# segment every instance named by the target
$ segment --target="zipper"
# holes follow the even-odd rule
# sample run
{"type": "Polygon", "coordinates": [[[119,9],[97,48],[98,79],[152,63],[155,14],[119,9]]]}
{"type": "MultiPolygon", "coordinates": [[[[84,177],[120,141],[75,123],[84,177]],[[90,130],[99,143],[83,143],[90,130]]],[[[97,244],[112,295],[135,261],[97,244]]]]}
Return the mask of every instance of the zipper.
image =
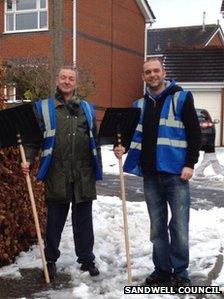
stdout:
{"type": "Polygon", "coordinates": [[[156,106],[156,100],[149,95],[148,94],[148,98],[147,96],[148,100],[151,100],[153,103],[153,108],[157,107],[156,106]]]}
{"type": "Polygon", "coordinates": [[[71,155],[72,159],[74,158],[75,148],[75,137],[77,129],[77,125],[78,117],[76,116],[72,116],[70,117],[71,121],[71,132],[70,130],[71,137],[70,142],[71,140],[71,155]]]}
{"type": "Polygon", "coordinates": [[[75,151],[74,152],[75,144],[75,139],[74,139],[76,134],[77,126],[77,116],[69,115],[67,117],[69,120],[69,138],[70,156],[70,175],[72,182],[73,180],[73,162],[75,151]]]}

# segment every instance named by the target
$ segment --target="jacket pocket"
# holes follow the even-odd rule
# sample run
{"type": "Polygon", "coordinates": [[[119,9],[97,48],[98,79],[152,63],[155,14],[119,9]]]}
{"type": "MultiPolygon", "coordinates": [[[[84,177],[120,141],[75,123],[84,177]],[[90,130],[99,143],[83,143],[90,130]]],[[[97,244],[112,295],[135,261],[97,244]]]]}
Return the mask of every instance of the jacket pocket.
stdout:
{"type": "Polygon", "coordinates": [[[46,199],[52,198],[56,200],[54,201],[63,200],[63,201],[67,200],[66,185],[65,174],[60,171],[56,172],[54,172],[47,176],[45,183],[45,195],[46,199]]]}
{"type": "Polygon", "coordinates": [[[92,167],[83,167],[81,173],[81,179],[82,193],[82,197],[87,199],[91,199],[91,200],[96,198],[96,189],[95,178],[94,174],[93,169],[92,167]]]}

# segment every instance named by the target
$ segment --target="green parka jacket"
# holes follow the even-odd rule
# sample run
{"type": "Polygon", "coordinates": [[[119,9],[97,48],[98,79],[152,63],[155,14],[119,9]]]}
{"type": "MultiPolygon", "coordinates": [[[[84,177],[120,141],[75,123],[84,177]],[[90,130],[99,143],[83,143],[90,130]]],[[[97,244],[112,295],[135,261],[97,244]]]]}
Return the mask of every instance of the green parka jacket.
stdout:
{"type": "MultiPolygon", "coordinates": [[[[56,119],[56,130],[55,143],[52,156],[52,160],[46,175],[45,184],[45,198],[46,202],[64,203],[72,201],[72,196],[71,192],[74,192],[76,203],[96,199],[96,190],[94,172],[92,162],[92,154],[89,145],[89,140],[88,125],[84,113],[78,104],[71,106],[70,107],[63,102],[55,99],[56,119]]],[[[33,163],[36,154],[40,147],[40,145],[35,145],[26,145],[26,154],[27,160],[33,163]]],[[[102,164],[100,149],[97,138],[96,122],[94,121],[93,133],[96,144],[97,152],[100,163],[102,164]]]]}

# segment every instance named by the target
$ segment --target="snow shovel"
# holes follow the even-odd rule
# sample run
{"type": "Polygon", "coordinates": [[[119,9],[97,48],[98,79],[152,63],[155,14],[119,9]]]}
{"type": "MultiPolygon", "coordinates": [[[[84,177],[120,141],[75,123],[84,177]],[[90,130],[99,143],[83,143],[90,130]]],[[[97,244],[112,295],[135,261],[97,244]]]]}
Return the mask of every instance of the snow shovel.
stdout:
{"type": "MultiPolygon", "coordinates": [[[[46,283],[50,283],[49,275],[48,270],[46,264],[46,260],[43,245],[42,240],[41,233],[37,211],[35,202],[29,173],[27,174],[26,175],[26,180],[29,194],[32,208],[33,215],[35,223],[36,230],[40,251],[42,262],[44,273],[46,283]]],[[[17,137],[19,139],[17,139],[20,151],[22,162],[24,163],[28,162],[26,160],[25,153],[20,134],[18,134],[17,137]]]]}
{"type": "MultiPolygon", "coordinates": [[[[125,240],[126,258],[127,265],[128,279],[128,283],[130,284],[132,283],[131,266],[130,256],[129,247],[129,240],[128,227],[127,212],[126,201],[125,190],[124,179],[122,158],[123,157],[119,158],[119,167],[120,181],[120,185],[122,204],[123,213],[124,229],[125,240]]],[[[121,147],[121,135],[118,130],[117,136],[118,142],[118,146],[121,147]]]]}
{"type": "MultiPolygon", "coordinates": [[[[19,146],[22,162],[26,164],[26,159],[24,149],[22,145],[22,139],[24,143],[30,143],[42,140],[42,133],[33,109],[33,105],[29,103],[20,105],[6,109],[0,110],[0,148],[5,148],[13,146],[19,146]]],[[[41,235],[35,202],[29,174],[26,174],[26,180],[29,194],[34,218],[38,241],[42,260],[45,278],[47,283],[50,282],[48,270],[46,265],[46,261],[44,253],[41,235]]]]}
{"type": "MultiPolygon", "coordinates": [[[[129,144],[137,126],[141,111],[141,108],[107,108],[100,126],[99,135],[101,144],[114,144],[114,139],[117,139],[118,146],[121,147],[122,141],[123,138],[124,144],[129,144]],[[120,138],[122,134],[122,139],[120,138]]],[[[122,162],[122,158],[120,158],[119,161],[120,185],[123,213],[124,228],[125,240],[126,256],[128,276],[128,283],[130,284],[132,283],[131,268],[129,249],[128,223],[127,218],[127,212],[125,194],[124,178],[123,171],[122,162]]]]}

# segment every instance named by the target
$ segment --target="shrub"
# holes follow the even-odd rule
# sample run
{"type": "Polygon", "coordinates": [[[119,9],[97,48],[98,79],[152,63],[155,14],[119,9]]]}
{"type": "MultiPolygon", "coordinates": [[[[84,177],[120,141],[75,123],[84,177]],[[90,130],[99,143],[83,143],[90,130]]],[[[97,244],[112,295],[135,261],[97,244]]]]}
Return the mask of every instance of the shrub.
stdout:
{"type": "Polygon", "coordinates": [[[39,97],[43,99],[50,95],[50,74],[48,62],[44,60],[39,59],[27,58],[27,59],[12,61],[8,61],[5,63],[4,80],[3,79],[4,84],[10,86],[11,84],[15,84],[17,96],[18,100],[33,100],[39,97]]]}
{"type": "MultiPolygon", "coordinates": [[[[25,179],[21,173],[19,148],[10,148],[0,149],[0,266],[8,264],[14,261],[15,257],[22,251],[28,250],[31,245],[37,242],[36,234],[33,216],[25,179]]],[[[35,198],[41,229],[43,231],[45,219],[45,205],[43,199],[43,186],[35,181],[34,175],[31,174],[31,179],[33,183],[33,191],[37,198],[35,198]]],[[[3,86],[1,85],[3,81],[3,68],[0,62],[0,109],[5,109],[5,104],[3,100],[3,86]]],[[[37,165],[34,166],[34,173],[36,170],[37,165]]]]}

